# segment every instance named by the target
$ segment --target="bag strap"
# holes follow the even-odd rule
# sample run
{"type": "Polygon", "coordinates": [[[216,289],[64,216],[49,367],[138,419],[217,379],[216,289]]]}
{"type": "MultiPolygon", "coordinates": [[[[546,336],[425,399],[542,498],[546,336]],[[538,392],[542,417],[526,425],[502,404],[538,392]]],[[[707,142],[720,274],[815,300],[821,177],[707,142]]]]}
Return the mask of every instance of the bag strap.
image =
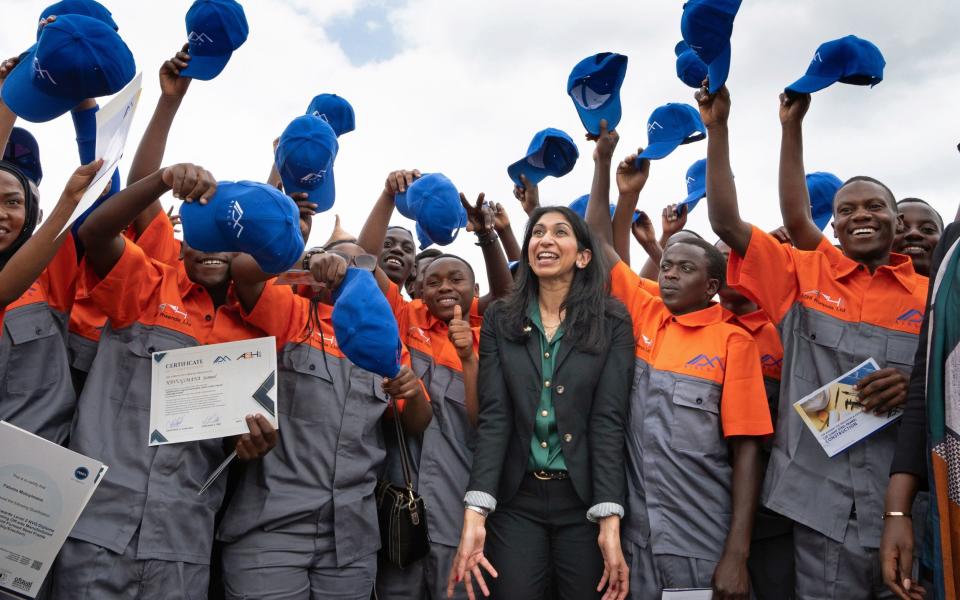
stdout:
{"type": "Polygon", "coordinates": [[[401,421],[396,399],[391,397],[391,401],[394,418],[395,426],[399,443],[401,463],[405,485],[413,500],[413,492],[412,473],[405,434],[401,421]]]}

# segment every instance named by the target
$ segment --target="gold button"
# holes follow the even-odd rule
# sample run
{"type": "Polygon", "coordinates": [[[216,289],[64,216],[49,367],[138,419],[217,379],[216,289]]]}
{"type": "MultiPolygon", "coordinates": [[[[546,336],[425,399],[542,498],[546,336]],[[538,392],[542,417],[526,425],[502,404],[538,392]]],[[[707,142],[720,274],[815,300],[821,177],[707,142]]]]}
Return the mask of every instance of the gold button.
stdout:
{"type": "Polygon", "coordinates": [[[541,415],[541,416],[546,417],[550,414],[549,413],[547,410],[542,410],[541,415]]]}
{"type": "Polygon", "coordinates": [[[544,357],[548,359],[550,358],[550,354],[549,352],[545,352],[544,355],[544,357]]]}
{"type": "Polygon", "coordinates": [[[564,392],[564,386],[562,385],[558,385],[557,387],[556,385],[556,390],[557,394],[563,394],[564,392]]]}
{"type": "Polygon", "coordinates": [[[547,380],[544,382],[544,386],[548,388],[550,387],[551,383],[549,380],[547,380]]]}
{"type": "Polygon", "coordinates": [[[545,449],[548,447],[548,443],[546,441],[542,441],[540,444],[540,447],[545,449]]]}
{"type": "Polygon", "coordinates": [[[572,435],[568,433],[566,434],[565,434],[563,438],[565,442],[569,442],[568,443],[572,441],[572,435]]]}

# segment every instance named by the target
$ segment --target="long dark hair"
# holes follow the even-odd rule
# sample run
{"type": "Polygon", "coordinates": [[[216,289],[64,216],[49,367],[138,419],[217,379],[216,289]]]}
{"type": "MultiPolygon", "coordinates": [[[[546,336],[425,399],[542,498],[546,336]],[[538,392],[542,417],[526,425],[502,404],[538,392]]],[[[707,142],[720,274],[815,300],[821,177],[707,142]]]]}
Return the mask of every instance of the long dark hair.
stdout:
{"type": "Polygon", "coordinates": [[[27,241],[32,235],[39,219],[39,201],[28,178],[18,166],[13,163],[0,159],[0,170],[8,172],[15,177],[23,188],[25,205],[25,218],[23,226],[13,243],[4,251],[0,253],[0,270],[4,267],[9,260],[27,241]]]}
{"type": "Polygon", "coordinates": [[[516,342],[523,341],[529,334],[528,308],[539,302],[539,279],[530,266],[528,251],[534,227],[545,214],[552,212],[560,213],[570,224],[578,245],[578,251],[588,250],[592,251],[592,258],[584,269],[575,268],[572,282],[568,293],[560,308],[566,312],[563,324],[565,335],[581,352],[599,353],[605,348],[609,335],[605,316],[610,313],[627,319],[625,309],[609,297],[609,267],[602,248],[597,248],[586,224],[578,214],[566,207],[560,206],[535,208],[527,223],[522,244],[522,249],[512,292],[500,302],[502,333],[510,340],[516,342]]]}

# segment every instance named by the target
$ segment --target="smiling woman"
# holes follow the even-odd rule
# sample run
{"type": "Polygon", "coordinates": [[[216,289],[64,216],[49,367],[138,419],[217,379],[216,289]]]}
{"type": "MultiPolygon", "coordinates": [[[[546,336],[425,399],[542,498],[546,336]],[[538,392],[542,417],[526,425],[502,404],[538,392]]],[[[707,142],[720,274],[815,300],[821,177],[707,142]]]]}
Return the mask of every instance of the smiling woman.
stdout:
{"type": "Polygon", "coordinates": [[[449,578],[449,591],[462,579],[469,588],[474,578],[492,597],[543,598],[552,579],[558,598],[582,599],[601,596],[598,587],[613,599],[626,594],[627,571],[620,545],[619,524],[625,500],[624,431],[633,364],[633,340],[629,318],[622,305],[608,296],[607,265],[601,253],[595,253],[592,239],[582,219],[566,207],[545,207],[533,211],[526,229],[514,293],[486,311],[480,342],[479,411],[478,437],[458,554],[449,578]],[[481,568],[493,576],[488,590],[481,568]]]}

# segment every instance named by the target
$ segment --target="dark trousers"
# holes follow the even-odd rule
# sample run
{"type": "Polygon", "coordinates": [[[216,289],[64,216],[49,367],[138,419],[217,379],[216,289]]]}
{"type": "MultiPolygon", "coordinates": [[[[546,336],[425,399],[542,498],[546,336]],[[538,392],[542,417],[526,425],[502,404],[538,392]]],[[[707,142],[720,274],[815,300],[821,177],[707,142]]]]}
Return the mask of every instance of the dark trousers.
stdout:
{"type": "Polygon", "coordinates": [[[498,579],[485,578],[490,586],[492,600],[527,600],[544,598],[552,587],[556,600],[583,600],[601,597],[596,589],[603,572],[603,561],[598,545],[599,526],[585,519],[588,508],[578,496],[570,480],[542,481],[527,474],[514,498],[500,506],[488,519],[485,555],[499,574],[498,579]]]}

